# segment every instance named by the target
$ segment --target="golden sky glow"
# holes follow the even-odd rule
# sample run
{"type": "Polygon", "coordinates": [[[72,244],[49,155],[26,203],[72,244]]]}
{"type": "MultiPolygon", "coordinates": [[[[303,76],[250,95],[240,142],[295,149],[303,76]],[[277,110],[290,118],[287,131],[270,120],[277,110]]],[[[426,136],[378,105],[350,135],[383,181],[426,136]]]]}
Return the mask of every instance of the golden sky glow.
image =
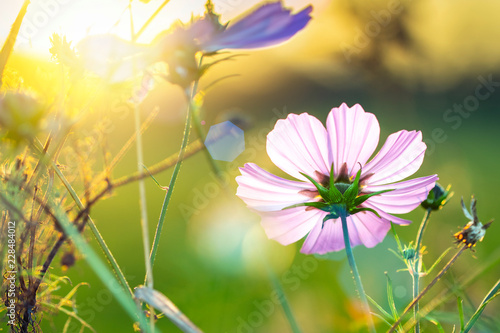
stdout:
{"type": "MultiPolygon", "coordinates": [[[[86,36],[93,34],[111,33],[116,34],[125,39],[129,39],[131,35],[130,14],[127,8],[130,2],[123,0],[32,0],[20,31],[16,46],[17,50],[40,52],[47,54],[50,46],[49,38],[54,33],[65,34],[69,41],[73,41],[73,45],[86,36]]],[[[203,13],[205,0],[171,0],[146,30],[139,41],[147,42],[154,38],[158,33],[168,28],[175,20],[179,19],[184,22],[188,21],[192,14],[199,15],[203,13]]],[[[23,0],[2,1],[0,15],[0,44],[4,41],[17,14],[22,5],[23,0]]],[[[229,20],[260,2],[256,0],[221,0],[215,2],[217,12],[221,13],[224,21],[229,20]]],[[[136,32],[165,0],[154,0],[146,4],[137,0],[131,2],[135,32],[136,32]]],[[[293,0],[284,2],[294,8],[301,8],[310,2],[303,0],[293,0]]]]}

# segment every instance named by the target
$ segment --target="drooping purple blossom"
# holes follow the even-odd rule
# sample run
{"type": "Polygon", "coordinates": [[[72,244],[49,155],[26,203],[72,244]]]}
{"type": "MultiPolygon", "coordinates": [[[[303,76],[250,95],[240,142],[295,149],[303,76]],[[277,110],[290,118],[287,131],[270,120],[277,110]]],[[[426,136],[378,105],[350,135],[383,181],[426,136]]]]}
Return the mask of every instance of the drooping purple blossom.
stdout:
{"type": "Polygon", "coordinates": [[[303,9],[296,14],[292,14],[290,9],[284,7],[280,0],[276,2],[268,3],[262,5],[249,14],[242,17],[234,22],[230,22],[224,29],[213,29],[213,33],[209,38],[200,38],[200,49],[209,53],[224,49],[248,49],[261,48],[276,45],[286,41],[292,37],[306,26],[311,18],[310,14],[312,10],[311,5],[303,9]]]}
{"type": "Polygon", "coordinates": [[[308,177],[327,187],[330,183],[330,175],[335,178],[335,187],[341,190],[352,183],[360,170],[358,197],[379,191],[392,190],[368,198],[356,210],[362,210],[347,217],[350,242],[354,246],[362,244],[370,248],[382,241],[390,228],[390,222],[406,225],[412,222],[392,215],[410,212],[424,201],[438,179],[436,175],[401,181],[416,172],[422,164],[426,148],[421,132],[403,130],[390,135],[378,153],[369,161],[378,144],[380,129],[377,119],[373,114],[365,112],[359,104],[350,108],[344,103],[338,108],[333,108],[328,117],[326,129],[318,119],[306,113],[300,115],[290,114],[285,120],[279,120],[267,139],[267,153],[276,166],[298,180],[288,180],[274,175],[249,162],[241,170],[241,175],[236,178],[238,185],[237,195],[253,210],[262,217],[261,223],[268,237],[286,245],[293,243],[307,236],[300,252],[321,254],[344,249],[343,233],[340,218],[328,218],[328,212],[314,207],[296,206],[324,201],[308,177]]]}
{"type": "Polygon", "coordinates": [[[149,45],[145,45],[129,42],[110,34],[93,36],[89,36],[79,43],[77,47],[84,67],[112,81],[123,81],[156,62],[167,62],[169,69],[168,79],[172,82],[185,86],[203,74],[203,70],[198,67],[198,62],[195,56],[198,52],[205,54],[212,54],[224,49],[251,49],[268,47],[282,43],[288,40],[307,25],[311,18],[312,5],[294,14],[279,1],[261,4],[254,11],[224,25],[219,22],[219,15],[214,13],[211,3],[207,2],[207,11],[203,17],[193,19],[189,24],[179,24],[163,32],[149,45]]]}

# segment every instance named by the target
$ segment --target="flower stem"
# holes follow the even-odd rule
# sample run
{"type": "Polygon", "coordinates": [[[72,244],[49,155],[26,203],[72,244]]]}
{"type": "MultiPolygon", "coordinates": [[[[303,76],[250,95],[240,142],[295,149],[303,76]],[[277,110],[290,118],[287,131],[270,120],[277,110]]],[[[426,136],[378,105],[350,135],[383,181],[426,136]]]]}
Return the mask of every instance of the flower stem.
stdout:
{"type": "Polygon", "coordinates": [[[168,188],[166,192],[161,211],[155,234],[149,258],[152,267],[154,265],[155,259],[159,243],[159,241],[165,218],[166,213],[173,191],[184,157],[189,138],[191,126],[191,121],[193,112],[194,102],[193,100],[198,88],[198,79],[193,84],[190,93],[186,88],[186,95],[188,99],[188,106],[183,137],[177,161],[174,168],[168,188]]]}
{"type": "Polygon", "coordinates": [[[418,302],[432,287],[435,283],[439,281],[440,279],[453,264],[467,247],[467,245],[464,245],[450,260],[444,267],[437,275],[418,295],[406,308],[403,312],[398,320],[394,323],[389,331],[389,333],[393,332],[400,323],[402,319],[418,302]]]}
{"type": "Polygon", "coordinates": [[[347,214],[345,208],[339,210],[339,214],[341,219],[342,224],[343,236],[345,245],[346,253],[351,270],[355,281],[355,285],[362,303],[363,309],[365,313],[368,326],[370,332],[375,333],[376,331],[374,325],[373,320],[371,316],[367,298],[364,290],[358,270],[355,262],[349,238],[347,223],[347,214]]]}
{"type": "MultiPolygon", "coordinates": [[[[412,276],[413,284],[413,299],[415,300],[419,293],[419,284],[421,260],[420,259],[421,246],[424,232],[426,228],[432,209],[427,209],[422,221],[417,235],[416,244],[416,256],[414,264],[413,272],[412,276]]],[[[415,304],[414,309],[415,329],[415,333],[420,333],[420,327],[418,317],[419,307],[418,300],[415,304]]]]}

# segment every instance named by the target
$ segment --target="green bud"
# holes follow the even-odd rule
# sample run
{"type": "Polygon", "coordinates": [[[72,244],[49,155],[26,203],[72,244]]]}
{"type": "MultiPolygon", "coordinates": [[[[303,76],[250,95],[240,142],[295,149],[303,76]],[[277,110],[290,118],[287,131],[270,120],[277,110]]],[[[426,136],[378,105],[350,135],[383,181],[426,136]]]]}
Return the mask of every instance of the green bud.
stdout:
{"type": "Polygon", "coordinates": [[[451,185],[447,186],[446,191],[440,184],[436,183],[435,187],[430,191],[426,200],[421,203],[422,207],[426,209],[437,210],[441,209],[453,195],[454,193],[450,191],[451,185]]]}

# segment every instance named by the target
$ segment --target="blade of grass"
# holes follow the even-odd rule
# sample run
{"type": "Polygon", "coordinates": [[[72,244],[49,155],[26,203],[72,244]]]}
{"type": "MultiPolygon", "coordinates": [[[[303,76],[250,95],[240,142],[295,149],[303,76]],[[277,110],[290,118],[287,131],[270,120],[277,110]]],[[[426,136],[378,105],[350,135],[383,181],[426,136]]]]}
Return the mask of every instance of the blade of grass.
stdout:
{"type": "Polygon", "coordinates": [[[500,294],[500,278],[488,293],[483,300],[476,311],[466,325],[462,332],[465,333],[469,332],[473,326],[479,318],[484,310],[487,304],[500,294]]]}
{"type": "Polygon", "coordinates": [[[54,207],[55,215],[58,219],[62,228],[67,236],[73,243],[80,253],[84,255],[85,259],[93,271],[107,288],[114,296],[119,304],[123,307],[126,312],[134,321],[139,320],[141,327],[149,333],[149,330],[144,313],[137,307],[135,301],[125,289],[115,287],[120,284],[91,246],[87,244],[83,237],[69,220],[67,215],[62,211],[60,207],[54,207]]]}
{"type": "MultiPolygon", "coordinates": [[[[394,297],[393,293],[392,282],[387,272],[385,272],[385,273],[387,280],[387,293],[388,303],[391,310],[393,319],[395,322],[399,320],[399,315],[395,304],[394,297]]],[[[402,327],[400,323],[398,326],[398,331],[401,330],[402,332],[402,327]]]]}
{"type": "Polygon", "coordinates": [[[383,322],[389,326],[390,328],[392,324],[389,322],[382,316],[376,313],[372,313],[372,315],[378,318],[383,322]]]}
{"type": "Polygon", "coordinates": [[[30,3],[30,0],[25,0],[12,26],[9,34],[0,52],[0,88],[2,85],[2,81],[3,73],[9,58],[12,52],[23,20],[26,14],[28,7],[30,3]]]}
{"type": "Polygon", "coordinates": [[[439,333],[445,333],[445,332],[442,326],[437,319],[436,319],[432,317],[427,316],[426,318],[427,320],[435,325],[436,325],[437,328],[439,333]]]}
{"type": "Polygon", "coordinates": [[[136,298],[147,303],[161,311],[167,317],[178,327],[184,332],[189,333],[201,333],[202,331],[197,327],[176,307],[174,303],[170,301],[167,297],[158,291],[147,287],[138,287],[134,289],[136,298]]]}
{"type": "Polygon", "coordinates": [[[464,329],[464,320],[463,305],[463,301],[461,297],[457,297],[457,302],[459,314],[460,320],[460,327],[461,333],[464,329]]]}
{"type": "Polygon", "coordinates": [[[426,271],[427,274],[429,274],[437,265],[445,256],[451,249],[452,251],[452,247],[450,247],[444,251],[437,259],[431,267],[427,270],[426,271]]]}
{"type": "MultiPolygon", "coordinates": [[[[392,321],[394,319],[385,309],[369,296],[367,294],[367,297],[368,301],[374,305],[386,319],[386,320],[390,320],[392,321]]],[[[389,324],[389,327],[393,325],[391,324],[389,324]]]]}
{"type": "Polygon", "coordinates": [[[274,289],[276,292],[280,303],[293,333],[302,333],[296,321],[294,316],[290,305],[286,297],[285,293],[281,284],[274,273],[268,265],[268,274],[274,289]]]}

